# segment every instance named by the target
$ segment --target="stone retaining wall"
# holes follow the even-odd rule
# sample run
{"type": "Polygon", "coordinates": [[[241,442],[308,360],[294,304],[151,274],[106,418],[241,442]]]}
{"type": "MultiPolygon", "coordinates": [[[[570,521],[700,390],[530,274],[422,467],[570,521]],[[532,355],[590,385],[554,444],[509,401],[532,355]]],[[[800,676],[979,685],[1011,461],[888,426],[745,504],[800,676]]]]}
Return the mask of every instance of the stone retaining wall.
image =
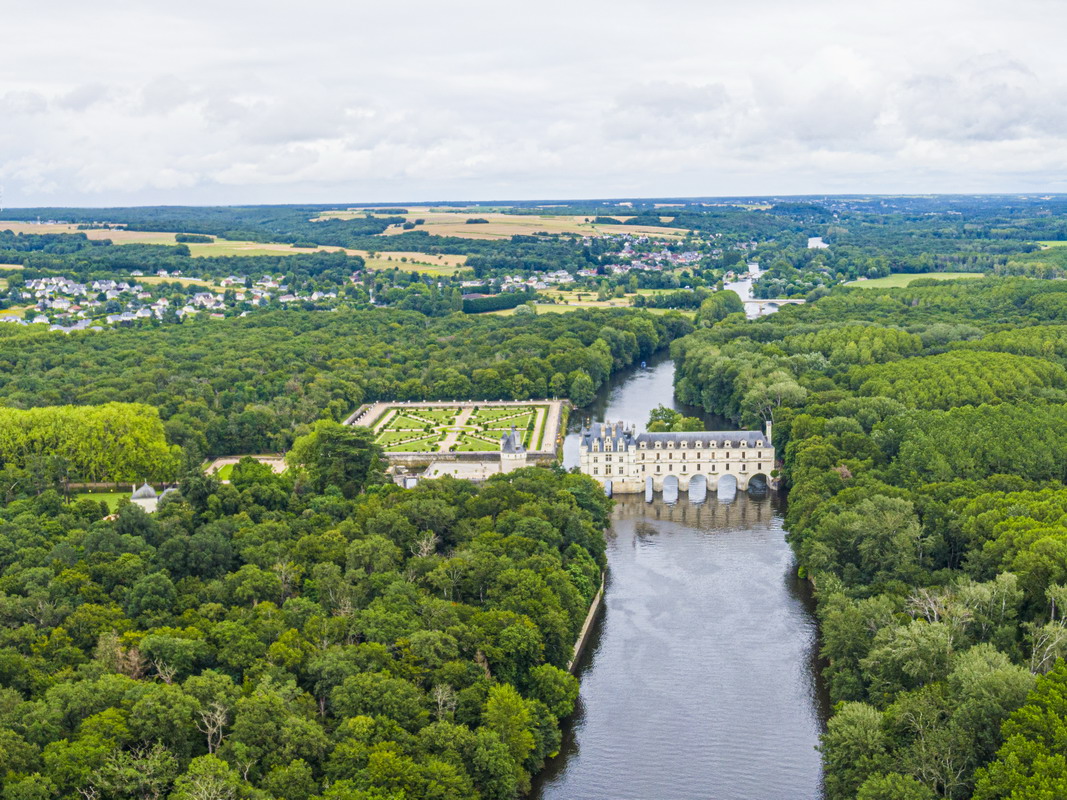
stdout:
{"type": "Polygon", "coordinates": [[[594,597],[574,647],[572,657],[567,666],[567,670],[573,674],[576,670],[577,664],[591,634],[596,618],[602,606],[606,580],[606,573],[602,573],[600,588],[594,597]]]}

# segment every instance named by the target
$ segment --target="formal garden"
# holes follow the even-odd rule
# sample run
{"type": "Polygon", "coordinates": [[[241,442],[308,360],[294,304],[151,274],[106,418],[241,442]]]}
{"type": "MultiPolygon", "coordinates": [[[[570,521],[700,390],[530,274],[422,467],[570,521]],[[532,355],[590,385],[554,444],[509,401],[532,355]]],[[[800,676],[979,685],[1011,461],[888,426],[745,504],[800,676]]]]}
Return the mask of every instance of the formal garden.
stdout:
{"type": "Polygon", "coordinates": [[[538,449],[542,444],[550,408],[548,404],[485,404],[427,405],[404,405],[389,406],[373,425],[377,441],[387,453],[426,452],[499,452],[501,437],[514,427],[522,436],[524,447],[533,450],[538,449]]]}

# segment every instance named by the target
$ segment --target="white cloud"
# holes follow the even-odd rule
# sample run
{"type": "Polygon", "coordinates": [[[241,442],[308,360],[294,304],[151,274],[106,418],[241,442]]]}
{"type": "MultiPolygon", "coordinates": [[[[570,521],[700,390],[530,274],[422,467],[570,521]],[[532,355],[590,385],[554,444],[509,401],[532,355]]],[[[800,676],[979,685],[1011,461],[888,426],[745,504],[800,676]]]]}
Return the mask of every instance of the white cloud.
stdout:
{"type": "Polygon", "coordinates": [[[385,200],[802,193],[828,191],[1013,191],[1061,189],[1067,179],[1067,71],[1057,39],[1067,8],[1051,0],[1020,0],[1007,9],[997,0],[903,0],[877,8],[840,0],[743,4],[718,0],[544,2],[533,8],[474,0],[453,4],[416,0],[402,6],[320,0],[313,13],[283,1],[213,3],[197,0],[170,7],[112,0],[90,5],[59,0],[43,8],[27,5],[7,17],[5,53],[0,54],[0,174],[8,204],[238,202],[345,202],[385,200]]]}

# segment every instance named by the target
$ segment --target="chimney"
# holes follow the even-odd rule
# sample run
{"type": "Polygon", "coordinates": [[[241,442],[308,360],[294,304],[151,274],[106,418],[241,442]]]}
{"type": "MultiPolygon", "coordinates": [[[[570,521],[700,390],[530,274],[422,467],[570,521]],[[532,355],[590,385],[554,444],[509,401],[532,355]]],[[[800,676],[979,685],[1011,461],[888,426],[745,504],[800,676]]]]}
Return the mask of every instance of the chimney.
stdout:
{"type": "Polygon", "coordinates": [[[769,445],[773,447],[772,430],[772,422],[769,418],[765,423],[765,428],[767,441],[769,445]]]}

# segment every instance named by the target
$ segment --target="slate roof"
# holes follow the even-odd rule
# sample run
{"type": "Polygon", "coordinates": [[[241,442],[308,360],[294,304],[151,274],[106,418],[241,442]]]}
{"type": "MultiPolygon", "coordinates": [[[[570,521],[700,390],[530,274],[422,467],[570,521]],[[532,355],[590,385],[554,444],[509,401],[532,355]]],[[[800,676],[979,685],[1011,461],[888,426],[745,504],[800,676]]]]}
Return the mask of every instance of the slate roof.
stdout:
{"type": "Polygon", "coordinates": [[[594,441],[600,441],[602,446],[605,439],[610,439],[615,449],[621,446],[639,446],[642,442],[648,447],[654,448],[656,442],[666,443],[672,441],[677,448],[683,440],[688,448],[695,448],[713,443],[716,448],[733,446],[738,447],[742,441],[748,447],[770,447],[765,435],[762,431],[715,431],[644,433],[636,434],[632,428],[628,428],[621,424],[603,423],[593,423],[582,429],[580,445],[591,448],[594,441]]]}
{"type": "Polygon", "coordinates": [[[521,454],[527,451],[522,444],[521,436],[517,432],[513,425],[509,433],[504,434],[501,439],[501,451],[505,453],[521,454]]]}

